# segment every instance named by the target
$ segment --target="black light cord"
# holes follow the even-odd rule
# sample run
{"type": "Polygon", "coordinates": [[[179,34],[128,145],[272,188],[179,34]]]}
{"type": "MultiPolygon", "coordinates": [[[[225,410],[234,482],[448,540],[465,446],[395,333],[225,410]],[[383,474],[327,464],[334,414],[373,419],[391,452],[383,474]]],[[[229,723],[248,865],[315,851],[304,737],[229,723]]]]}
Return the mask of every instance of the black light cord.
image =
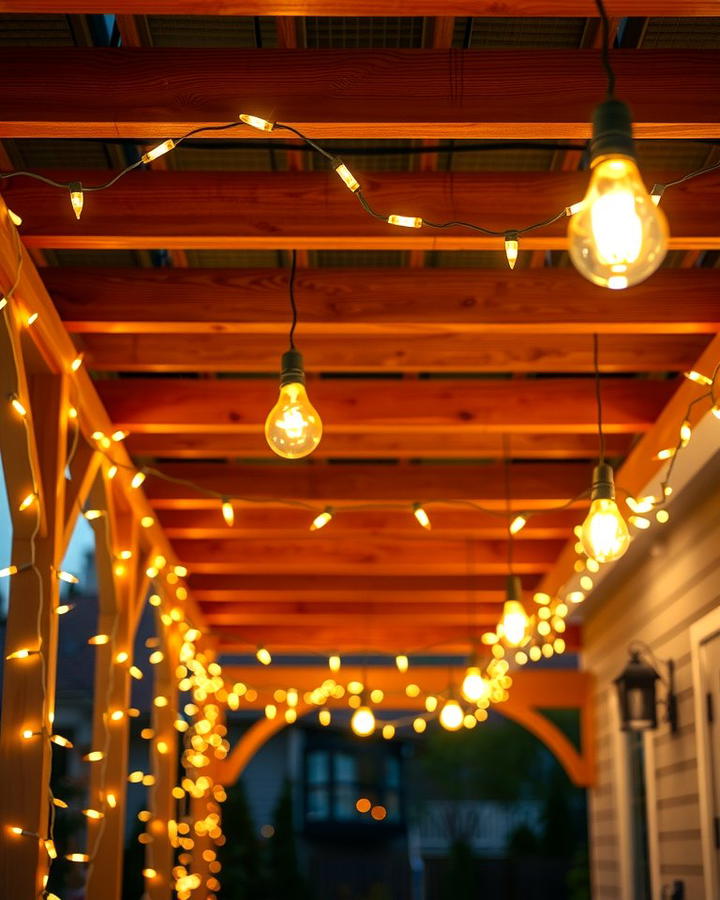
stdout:
{"type": "Polygon", "coordinates": [[[510,440],[508,434],[503,435],[504,476],[506,513],[508,525],[507,555],[508,567],[508,574],[513,575],[514,553],[514,537],[510,528],[512,522],[511,515],[511,476],[510,467],[511,463],[510,454],[510,440]]]}
{"type": "Polygon", "coordinates": [[[612,68],[609,57],[610,33],[610,26],[609,19],[604,4],[604,0],[594,0],[601,20],[602,32],[602,43],[601,52],[602,64],[607,77],[607,98],[610,99],[614,97],[615,91],[615,74],[612,68]]]}
{"type": "Polygon", "coordinates": [[[599,450],[599,463],[603,464],[605,460],[605,438],[603,430],[603,417],[602,402],[601,383],[599,363],[599,339],[596,332],[593,336],[593,362],[598,428],[599,450]]]}
{"type": "Polygon", "coordinates": [[[290,349],[295,350],[294,335],[297,323],[297,309],[294,291],[294,287],[296,274],[297,260],[297,252],[294,248],[291,252],[291,263],[289,281],[289,296],[292,314],[292,320],[289,335],[289,343],[290,349]]]}

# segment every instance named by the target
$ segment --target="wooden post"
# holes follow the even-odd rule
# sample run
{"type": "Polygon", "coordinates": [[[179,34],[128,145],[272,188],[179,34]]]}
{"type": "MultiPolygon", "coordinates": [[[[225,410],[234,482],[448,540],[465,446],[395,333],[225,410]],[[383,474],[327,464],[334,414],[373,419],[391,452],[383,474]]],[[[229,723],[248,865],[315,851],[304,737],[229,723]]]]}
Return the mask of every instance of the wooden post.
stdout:
{"type": "Polygon", "coordinates": [[[131,679],[128,668],[132,663],[134,627],[138,588],[139,528],[130,510],[121,508],[121,498],[110,482],[106,485],[99,474],[90,495],[92,506],[106,513],[93,521],[96,539],[96,561],[98,577],[99,611],[98,634],[109,634],[109,643],[96,647],[93,736],[93,749],[105,753],[102,761],[91,763],[91,805],[104,813],[104,819],[97,821],[90,820],[88,828],[88,851],[91,855],[87,884],[87,900],[119,900],[122,892],[122,873],[124,852],[129,723],[127,712],[130,703],[131,679]],[[131,559],[119,560],[121,550],[133,551],[131,559]],[[110,793],[115,801],[107,801],[110,793]]]}
{"type": "Polygon", "coordinates": [[[0,446],[13,525],[12,564],[22,569],[10,578],[10,601],[6,637],[6,656],[25,648],[38,652],[25,659],[12,659],[5,662],[0,747],[0,795],[2,799],[2,826],[0,830],[0,896],[11,898],[37,897],[42,890],[50,861],[41,841],[48,837],[51,746],[49,739],[54,708],[58,626],[55,611],[59,596],[58,572],[63,550],[65,467],[67,423],[67,380],[65,374],[47,374],[38,366],[38,374],[26,375],[20,350],[19,317],[8,306],[0,324],[0,446]],[[24,418],[8,402],[16,393],[28,413],[24,418]],[[23,499],[34,493],[37,497],[23,510],[18,509],[23,499]],[[28,834],[14,835],[9,828],[20,827],[28,834]],[[28,739],[22,737],[24,729],[36,734],[28,739]]]}
{"type": "Polygon", "coordinates": [[[156,874],[146,879],[146,892],[150,900],[169,900],[174,882],[172,874],[174,851],[169,839],[168,822],[176,816],[176,801],[171,792],[176,785],[178,766],[178,746],[177,733],[174,724],[177,713],[178,693],[175,671],[178,662],[176,643],[167,638],[167,631],[160,621],[160,611],[156,609],[157,632],[165,658],[154,667],[155,683],[154,695],[168,698],[167,706],[152,706],[152,726],[155,733],[151,747],[152,770],[155,777],[155,783],[151,792],[150,808],[152,815],[149,828],[152,840],[146,847],[146,865],[156,874]]]}

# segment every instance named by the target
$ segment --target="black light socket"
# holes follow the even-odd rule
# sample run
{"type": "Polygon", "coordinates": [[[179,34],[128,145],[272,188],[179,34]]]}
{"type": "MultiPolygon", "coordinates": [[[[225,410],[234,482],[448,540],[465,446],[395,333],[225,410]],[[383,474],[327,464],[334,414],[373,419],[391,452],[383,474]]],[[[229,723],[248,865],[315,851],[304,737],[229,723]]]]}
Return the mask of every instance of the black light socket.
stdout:
{"type": "Polygon", "coordinates": [[[593,114],[593,135],[590,147],[591,155],[591,165],[595,164],[602,157],[619,155],[636,159],[636,151],[632,133],[632,119],[629,107],[623,102],[616,99],[609,99],[595,107],[593,114]]]}
{"type": "Polygon", "coordinates": [[[280,383],[281,387],[291,383],[298,383],[305,384],[305,375],[303,365],[303,358],[301,353],[295,349],[289,349],[282,355],[281,362],[281,368],[280,383]]]}
{"type": "Polygon", "coordinates": [[[614,476],[612,466],[606,463],[600,463],[593,469],[593,480],[591,494],[591,501],[599,499],[615,499],[614,476]]]}
{"type": "Polygon", "coordinates": [[[516,575],[508,575],[506,585],[506,601],[522,602],[522,587],[520,577],[516,575]]]}

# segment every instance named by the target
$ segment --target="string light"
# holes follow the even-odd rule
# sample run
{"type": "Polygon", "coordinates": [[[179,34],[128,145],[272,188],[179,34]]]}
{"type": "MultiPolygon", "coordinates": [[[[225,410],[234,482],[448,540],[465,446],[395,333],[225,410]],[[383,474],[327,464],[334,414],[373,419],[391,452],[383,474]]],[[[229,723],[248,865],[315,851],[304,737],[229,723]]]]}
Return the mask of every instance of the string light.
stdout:
{"type": "Polygon", "coordinates": [[[264,665],[270,665],[272,661],[272,658],[270,653],[265,647],[261,646],[256,649],[256,657],[259,662],[264,665]]]}
{"type": "Polygon", "coordinates": [[[146,474],[142,471],[138,469],[133,476],[130,482],[130,487],[134,489],[139,488],[143,484],[146,479],[146,474]]]}
{"type": "Polygon", "coordinates": [[[177,144],[174,140],[169,139],[145,152],[141,157],[143,163],[148,164],[163,155],[174,149],[177,144]]]}
{"type": "Polygon", "coordinates": [[[510,269],[514,269],[517,261],[519,244],[518,232],[514,231],[511,231],[506,233],[504,240],[504,247],[507,261],[510,269]]]}
{"type": "Polygon", "coordinates": [[[336,157],[332,162],[332,165],[335,171],[351,192],[355,193],[361,188],[359,183],[342,160],[336,157]]]}
{"type": "Polygon", "coordinates": [[[419,217],[406,216],[394,214],[390,214],[387,218],[387,222],[391,225],[408,228],[421,228],[423,224],[423,219],[419,217]]]}
{"type": "Polygon", "coordinates": [[[27,415],[27,409],[16,394],[10,394],[10,402],[15,411],[24,419],[27,415]]]}
{"type": "Polygon", "coordinates": [[[18,572],[18,567],[15,565],[11,565],[0,569],[0,578],[6,577],[10,577],[18,572]]]}
{"type": "Polygon", "coordinates": [[[241,113],[238,118],[247,125],[262,131],[271,132],[275,126],[275,124],[261,117],[249,114],[241,113]]]}
{"type": "Polygon", "coordinates": [[[713,383],[713,379],[695,370],[691,370],[683,373],[684,377],[695,383],[705,386],[711,386],[713,383]]]}
{"type": "Polygon", "coordinates": [[[508,529],[511,535],[514,535],[518,533],[524,528],[527,523],[527,517],[522,515],[517,515],[511,522],[508,529]]]}
{"type": "Polygon", "coordinates": [[[227,499],[223,499],[221,507],[223,518],[226,524],[231,528],[234,524],[234,510],[231,502],[227,499]]]}
{"type": "Polygon", "coordinates": [[[431,523],[428,515],[426,511],[420,503],[413,503],[413,514],[417,521],[424,529],[429,530],[431,529],[431,523]]]}
{"type": "Polygon", "coordinates": [[[446,701],[441,710],[439,717],[439,722],[444,729],[450,731],[458,731],[463,725],[464,714],[461,706],[455,699],[451,698],[446,701]]]}
{"type": "Polygon", "coordinates": [[[37,501],[38,497],[36,493],[31,493],[26,496],[21,502],[18,507],[18,511],[25,511],[37,501]]]}
{"type": "Polygon", "coordinates": [[[407,656],[403,654],[400,654],[395,657],[395,663],[397,668],[399,672],[404,673],[408,672],[409,664],[409,660],[407,656]]]}
{"type": "Polygon", "coordinates": [[[328,658],[328,665],[330,670],[334,673],[338,672],[341,667],[341,659],[339,655],[333,655],[328,658]]]}
{"type": "Polygon", "coordinates": [[[333,517],[332,508],[327,506],[324,511],[317,515],[313,520],[310,526],[310,530],[313,531],[319,530],[327,525],[333,517]]]}
{"type": "Polygon", "coordinates": [[[71,361],[70,368],[71,372],[76,373],[81,367],[83,363],[84,359],[84,353],[80,353],[71,361]]]}
{"type": "Polygon", "coordinates": [[[66,583],[71,584],[79,584],[79,578],[73,574],[60,569],[57,573],[58,579],[66,583]]]}
{"type": "Polygon", "coordinates": [[[81,183],[79,182],[72,182],[69,186],[71,205],[77,220],[79,221],[83,210],[84,200],[84,196],[81,183]]]}

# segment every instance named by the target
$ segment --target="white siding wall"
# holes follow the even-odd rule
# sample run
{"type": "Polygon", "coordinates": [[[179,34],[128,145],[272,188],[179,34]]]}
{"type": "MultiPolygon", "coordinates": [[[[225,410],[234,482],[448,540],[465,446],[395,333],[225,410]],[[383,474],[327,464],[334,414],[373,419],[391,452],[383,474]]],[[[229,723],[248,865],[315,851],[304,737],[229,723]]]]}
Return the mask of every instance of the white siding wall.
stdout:
{"type": "Polygon", "coordinates": [[[646,641],[658,658],[675,660],[680,731],[674,737],[664,723],[649,739],[653,745],[646,757],[651,792],[656,791],[656,822],[649,840],[656,841],[660,887],[677,879],[684,880],[687,900],[705,900],[698,795],[697,749],[694,724],[694,696],[691,663],[690,625],[720,604],[720,495],[717,478],[706,476],[702,485],[695,484],[688,490],[689,508],[678,520],[652,531],[659,538],[648,552],[638,553],[622,571],[616,571],[602,587],[599,601],[588,615],[584,629],[583,666],[597,676],[596,693],[598,782],[590,797],[590,821],[593,880],[593,900],[634,899],[622,893],[621,843],[625,840],[619,796],[622,787],[613,679],[621,672],[627,660],[627,647],[632,640],[646,641]]]}

